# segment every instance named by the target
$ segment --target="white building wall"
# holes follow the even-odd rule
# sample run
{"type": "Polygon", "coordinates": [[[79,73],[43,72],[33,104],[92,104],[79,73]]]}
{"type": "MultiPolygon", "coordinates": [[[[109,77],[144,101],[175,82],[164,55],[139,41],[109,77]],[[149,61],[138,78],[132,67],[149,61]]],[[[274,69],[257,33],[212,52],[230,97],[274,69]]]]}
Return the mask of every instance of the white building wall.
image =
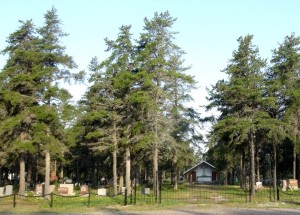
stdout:
{"type": "Polygon", "coordinates": [[[202,167],[201,169],[201,167],[197,167],[195,171],[196,173],[196,181],[199,182],[211,182],[212,180],[212,169],[206,166],[202,167]]]}

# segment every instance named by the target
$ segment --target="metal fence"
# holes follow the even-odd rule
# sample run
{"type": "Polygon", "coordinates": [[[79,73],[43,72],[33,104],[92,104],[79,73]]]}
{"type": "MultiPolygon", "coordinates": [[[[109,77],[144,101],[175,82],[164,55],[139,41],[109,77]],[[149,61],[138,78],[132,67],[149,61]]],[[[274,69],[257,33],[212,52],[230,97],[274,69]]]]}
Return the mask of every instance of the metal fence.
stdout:
{"type": "Polygon", "coordinates": [[[65,208],[80,207],[90,207],[116,205],[137,205],[169,204],[183,202],[191,204],[228,204],[232,203],[237,204],[242,204],[251,202],[256,203],[266,203],[280,200],[278,201],[294,204],[300,204],[300,190],[295,190],[283,191],[279,189],[276,191],[279,198],[275,200],[275,191],[272,186],[265,186],[261,189],[256,191],[255,195],[251,196],[249,192],[242,189],[237,186],[207,185],[201,184],[187,185],[180,185],[176,191],[169,185],[161,185],[158,193],[154,193],[152,188],[145,186],[141,186],[133,185],[132,188],[128,193],[125,188],[125,192],[117,195],[112,195],[112,190],[109,191],[107,196],[100,196],[96,193],[91,191],[84,195],[77,194],[72,196],[62,195],[54,193],[45,196],[31,195],[27,195],[23,196],[18,194],[14,194],[0,197],[0,207],[18,207],[34,205],[41,208],[52,207],[61,207],[65,208]]]}

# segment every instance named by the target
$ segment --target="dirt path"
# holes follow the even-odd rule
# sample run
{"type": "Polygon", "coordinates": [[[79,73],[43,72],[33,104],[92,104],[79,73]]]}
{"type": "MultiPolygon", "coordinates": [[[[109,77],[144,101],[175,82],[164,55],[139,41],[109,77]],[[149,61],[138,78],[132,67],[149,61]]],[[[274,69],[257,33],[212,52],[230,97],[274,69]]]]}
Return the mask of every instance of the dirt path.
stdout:
{"type": "MultiPolygon", "coordinates": [[[[298,215],[300,214],[300,210],[298,209],[263,209],[233,208],[219,209],[221,208],[214,209],[210,209],[198,210],[185,208],[179,209],[178,208],[173,210],[169,209],[168,210],[150,211],[105,211],[94,213],[90,213],[87,215],[136,215],[140,214],[147,215],[298,215]]],[[[70,215],[72,214],[67,214],[70,215]]]]}

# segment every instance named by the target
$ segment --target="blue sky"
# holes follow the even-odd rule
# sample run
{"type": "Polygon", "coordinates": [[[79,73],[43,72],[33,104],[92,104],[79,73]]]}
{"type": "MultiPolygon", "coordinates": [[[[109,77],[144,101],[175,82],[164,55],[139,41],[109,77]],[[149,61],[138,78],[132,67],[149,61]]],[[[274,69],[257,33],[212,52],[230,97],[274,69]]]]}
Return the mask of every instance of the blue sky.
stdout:
{"type": "MultiPolygon", "coordinates": [[[[72,56],[78,65],[78,70],[86,70],[91,58],[96,56],[101,60],[106,58],[104,38],[115,39],[121,25],[132,25],[133,38],[137,38],[142,31],[144,18],[152,18],[155,12],[163,12],[167,10],[177,20],[172,29],[179,32],[175,41],[181,48],[187,52],[185,56],[186,64],[193,66],[187,73],[194,76],[200,88],[192,93],[195,100],[193,105],[197,107],[206,103],[206,87],[216,83],[220,79],[226,78],[221,70],[225,68],[234,50],[238,47],[237,38],[249,34],[255,35],[253,43],[259,47],[261,57],[271,59],[271,50],[277,48],[279,43],[283,41],[285,36],[295,32],[296,36],[300,35],[300,1],[296,0],[189,0],[80,0],[2,0],[0,10],[0,50],[4,49],[8,35],[18,29],[19,25],[18,20],[25,20],[32,19],[37,26],[41,26],[43,22],[43,14],[53,6],[58,10],[58,14],[63,23],[63,30],[71,35],[62,41],[66,48],[66,53],[72,56]]],[[[69,88],[77,100],[85,91],[85,86],[74,86],[69,88]]],[[[0,56],[0,68],[5,64],[5,56],[0,56]]]]}

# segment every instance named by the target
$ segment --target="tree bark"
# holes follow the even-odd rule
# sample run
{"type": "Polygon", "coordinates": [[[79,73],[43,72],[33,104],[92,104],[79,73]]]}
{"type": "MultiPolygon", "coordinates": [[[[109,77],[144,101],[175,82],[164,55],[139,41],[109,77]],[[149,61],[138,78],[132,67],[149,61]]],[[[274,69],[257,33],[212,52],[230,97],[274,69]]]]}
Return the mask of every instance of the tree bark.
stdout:
{"type": "Polygon", "coordinates": [[[273,142],[273,155],[274,153],[273,158],[273,185],[275,193],[275,199],[273,200],[277,201],[277,158],[276,143],[273,142]]]}
{"type": "Polygon", "coordinates": [[[154,144],[153,160],[153,186],[154,194],[157,195],[158,195],[158,187],[157,180],[158,174],[157,176],[158,170],[158,150],[157,143],[154,144]]]}
{"type": "Polygon", "coordinates": [[[122,188],[124,187],[124,180],[123,171],[120,175],[119,184],[119,192],[122,192],[122,188]]]}
{"type": "Polygon", "coordinates": [[[50,152],[47,150],[45,153],[45,182],[44,191],[44,195],[46,195],[50,194],[50,152]]]}
{"type": "Polygon", "coordinates": [[[253,134],[251,131],[250,136],[250,193],[251,195],[255,195],[255,147],[253,139],[253,134]]]}
{"type": "Polygon", "coordinates": [[[293,148],[293,179],[296,179],[296,158],[297,160],[296,151],[296,143],[294,143],[293,148]]]}
{"type": "Polygon", "coordinates": [[[226,169],[224,172],[224,186],[227,186],[228,184],[228,172],[226,169]]]}
{"type": "Polygon", "coordinates": [[[25,161],[23,152],[20,156],[20,170],[19,185],[19,195],[25,195],[25,161]]]}
{"type": "Polygon", "coordinates": [[[125,154],[126,158],[126,183],[127,195],[129,195],[131,191],[131,180],[130,176],[131,172],[131,165],[130,150],[128,146],[127,145],[125,154]]]}
{"type": "Polygon", "coordinates": [[[118,192],[117,187],[118,184],[117,179],[117,146],[118,148],[117,144],[117,140],[116,127],[114,124],[113,142],[114,147],[113,151],[112,155],[113,153],[113,183],[114,195],[117,195],[118,192]]]}
{"type": "Polygon", "coordinates": [[[28,163],[27,166],[28,166],[27,171],[27,175],[26,180],[27,186],[30,186],[31,184],[32,179],[33,165],[32,158],[30,155],[28,160],[31,161],[26,163],[28,163]]]}
{"type": "Polygon", "coordinates": [[[261,181],[260,178],[260,160],[259,155],[259,151],[257,148],[256,157],[256,169],[257,181],[261,182],[259,181],[261,181]]]}
{"type": "Polygon", "coordinates": [[[174,170],[173,177],[173,184],[174,182],[173,186],[173,189],[176,190],[178,189],[178,164],[177,162],[178,160],[176,152],[175,153],[173,159],[173,166],[174,170]]]}

